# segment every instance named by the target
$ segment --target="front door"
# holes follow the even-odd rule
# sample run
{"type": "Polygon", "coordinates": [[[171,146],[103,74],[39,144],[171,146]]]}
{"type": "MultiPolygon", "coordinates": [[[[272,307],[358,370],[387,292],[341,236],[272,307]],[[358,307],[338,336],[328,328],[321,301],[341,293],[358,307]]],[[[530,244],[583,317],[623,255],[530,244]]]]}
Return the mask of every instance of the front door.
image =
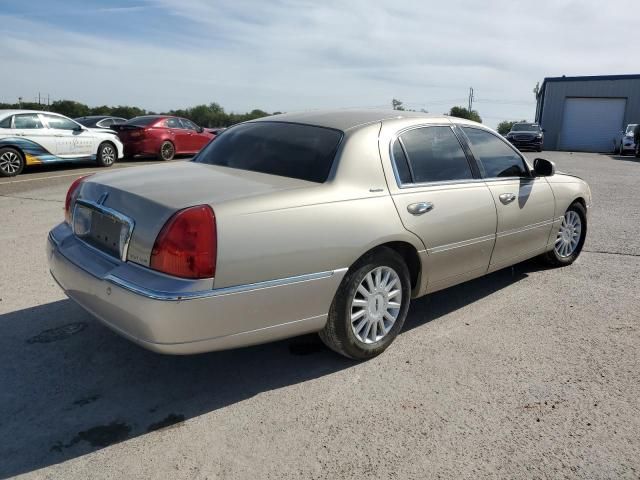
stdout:
{"type": "Polygon", "coordinates": [[[498,217],[495,248],[491,260],[490,270],[496,270],[533,256],[543,252],[547,245],[553,222],[555,200],[551,189],[545,178],[533,176],[522,156],[505,141],[489,131],[464,125],[463,130],[473,153],[481,168],[496,205],[498,217]]]}
{"type": "Polygon", "coordinates": [[[457,136],[450,125],[433,125],[412,128],[403,132],[393,141],[390,157],[395,170],[396,184],[392,189],[392,196],[404,226],[421,238],[427,249],[425,272],[428,276],[427,291],[435,291],[486,273],[494,244],[496,227],[496,211],[491,192],[465,153],[457,136]]]}
{"type": "Polygon", "coordinates": [[[75,122],[65,117],[56,115],[42,114],[56,139],[56,156],[63,158],[86,158],[90,157],[96,153],[96,141],[95,134],[89,130],[85,129],[75,122]]]}

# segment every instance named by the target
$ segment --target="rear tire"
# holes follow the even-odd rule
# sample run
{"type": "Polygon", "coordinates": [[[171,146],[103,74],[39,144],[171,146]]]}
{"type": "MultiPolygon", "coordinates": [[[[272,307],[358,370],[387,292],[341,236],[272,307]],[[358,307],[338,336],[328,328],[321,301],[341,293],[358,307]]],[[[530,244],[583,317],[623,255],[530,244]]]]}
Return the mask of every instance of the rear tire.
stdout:
{"type": "Polygon", "coordinates": [[[105,142],[99,145],[96,162],[100,167],[111,167],[115,162],[117,158],[117,149],[111,142],[105,142]]]}
{"type": "Polygon", "coordinates": [[[24,158],[20,151],[10,147],[0,148],[0,177],[11,177],[19,175],[23,171],[25,164],[24,158]]]}
{"type": "Polygon", "coordinates": [[[164,141],[161,146],[158,156],[160,160],[165,161],[169,161],[174,159],[175,153],[175,148],[174,144],[170,141],[164,141]]]}
{"type": "Polygon", "coordinates": [[[585,241],[587,230],[587,220],[585,207],[580,202],[574,202],[566,211],[563,219],[563,223],[559,231],[555,241],[554,249],[544,254],[540,257],[543,262],[552,267],[560,267],[572,264],[579,256],[585,241]],[[570,244],[564,251],[562,246],[567,244],[566,240],[570,241],[576,231],[575,225],[579,225],[579,232],[577,240],[574,247],[570,244]]]}
{"type": "Polygon", "coordinates": [[[360,360],[370,359],[382,353],[394,340],[402,328],[409,308],[411,289],[409,271],[402,257],[392,249],[383,247],[364,256],[351,267],[343,279],[331,305],[326,325],[319,335],[323,342],[334,351],[349,358],[360,360]]]}

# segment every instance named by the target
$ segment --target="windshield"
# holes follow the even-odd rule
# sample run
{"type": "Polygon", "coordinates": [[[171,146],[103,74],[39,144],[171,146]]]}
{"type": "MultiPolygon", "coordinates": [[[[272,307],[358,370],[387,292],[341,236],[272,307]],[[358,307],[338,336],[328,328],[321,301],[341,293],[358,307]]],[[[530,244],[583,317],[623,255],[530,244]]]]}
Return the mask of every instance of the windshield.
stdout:
{"type": "Polygon", "coordinates": [[[636,124],[629,124],[627,127],[626,132],[624,133],[628,134],[633,133],[636,126],[636,124]]]}
{"type": "Polygon", "coordinates": [[[155,116],[139,116],[127,121],[126,124],[130,125],[141,126],[147,126],[152,124],[156,122],[161,119],[161,117],[155,116]]]}
{"type": "Polygon", "coordinates": [[[524,124],[520,123],[522,124],[515,124],[512,126],[511,131],[523,131],[534,132],[538,132],[541,130],[540,129],[539,125],[535,124],[524,124]]]}
{"type": "Polygon", "coordinates": [[[298,124],[278,122],[258,122],[242,124],[227,130],[208,145],[194,160],[199,163],[229,167],[321,183],[327,179],[338,146],[342,138],[342,132],[327,128],[298,124]]]}

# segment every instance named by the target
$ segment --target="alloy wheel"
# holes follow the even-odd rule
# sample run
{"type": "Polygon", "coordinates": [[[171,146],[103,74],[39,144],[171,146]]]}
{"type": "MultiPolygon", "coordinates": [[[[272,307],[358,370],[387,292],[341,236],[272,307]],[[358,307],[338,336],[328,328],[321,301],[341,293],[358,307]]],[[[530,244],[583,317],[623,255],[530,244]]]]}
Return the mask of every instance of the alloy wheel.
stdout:
{"type": "Polygon", "coordinates": [[[5,151],[0,157],[0,169],[9,175],[13,175],[21,169],[22,160],[18,154],[12,151],[5,151]]]}
{"type": "Polygon", "coordinates": [[[568,210],[565,214],[556,239],[555,246],[555,251],[558,256],[562,258],[566,258],[571,256],[575,252],[580,240],[582,231],[582,222],[578,213],[572,210],[568,210]]]}
{"type": "Polygon", "coordinates": [[[173,159],[172,158],[174,154],[174,149],[173,145],[169,142],[166,142],[162,145],[161,150],[162,159],[167,160],[173,159]]]}
{"type": "Polygon", "coordinates": [[[102,161],[104,165],[110,165],[114,163],[116,155],[113,147],[109,145],[105,145],[102,150],[102,161]]]}
{"type": "Polygon", "coordinates": [[[391,267],[381,266],[369,271],[360,283],[351,301],[351,327],[354,334],[359,341],[368,344],[376,343],[384,338],[392,328],[399,315],[402,302],[402,286],[398,274],[391,267]]]}

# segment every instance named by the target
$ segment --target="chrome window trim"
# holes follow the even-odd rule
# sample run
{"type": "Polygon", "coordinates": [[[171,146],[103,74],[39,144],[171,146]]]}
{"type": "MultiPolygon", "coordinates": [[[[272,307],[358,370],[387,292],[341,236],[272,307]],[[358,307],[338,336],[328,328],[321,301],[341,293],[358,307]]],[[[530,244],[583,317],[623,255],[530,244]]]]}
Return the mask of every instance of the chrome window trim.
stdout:
{"type": "MultiPolygon", "coordinates": [[[[74,203],[74,211],[71,228],[75,235],[74,227],[75,219],[75,209],[78,204],[98,211],[103,214],[128,225],[128,233],[119,260],[126,262],[130,243],[135,225],[134,220],[127,216],[115,210],[92,201],[81,199],[77,199],[74,203]]],[[[79,241],[97,251],[111,258],[117,258],[119,257],[114,257],[90,245],[81,238],[77,236],[76,237],[79,241]]]]}
{"type": "MultiPolygon", "coordinates": [[[[482,183],[483,179],[477,178],[439,181],[412,183],[405,183],[401,182],[397,169],[396,162],[393,152],[393,146],[396,141],[399,141],[407,159],[408,166],[413,178],[413,170],[408,153],[400,136],[407,132],[415,129],[433,127],[446,127],[450,128],[458,142],[468,162],[469,160],[460,139],[455,131],[453,123],[430,123],[426,124],[413,125],[402,129],[392,135],[389,144],[389,155],[397,187],[401,189],[422,188],[432,186],[482,183]]],[[[469,166],[472,176],[474,172],[470,164],[469,166]]]]}

